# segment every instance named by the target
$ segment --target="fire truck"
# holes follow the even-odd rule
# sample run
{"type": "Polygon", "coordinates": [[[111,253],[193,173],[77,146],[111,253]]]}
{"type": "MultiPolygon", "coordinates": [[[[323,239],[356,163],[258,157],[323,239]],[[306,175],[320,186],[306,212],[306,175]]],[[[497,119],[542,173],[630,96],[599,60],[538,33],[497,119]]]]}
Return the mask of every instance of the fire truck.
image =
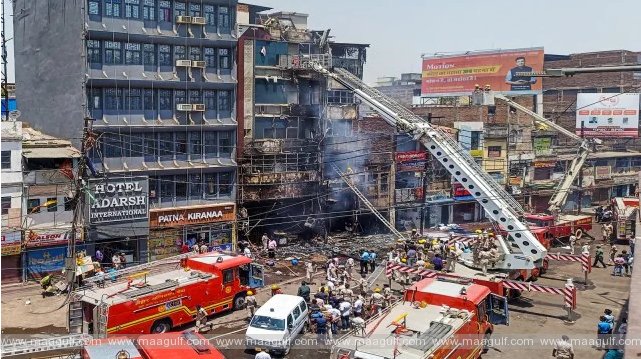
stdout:
{"type": "Polygon", "coordinates": [[[579,239],[587,232],[592,229],[592,216],[586,215],[570,215],[564,214],[555,216],[547,214],[526,214],[524,218],[534,233],[535,230],[537,237],[540,237],[540,241],[547,244],[548,250],[552,244],[552,240],[556,238],[566,238],[574,234],[579,239]]]}
{"type": "Polygon", "coordinates": [[[81,359],[125,358],[128,359],[159,359],[170,358],[193,359],[225,359],[224,355],[208,342],[202,335],[192,332],[182,332],[142,335],[135,338],[123,337],[117,337],[95,340],[81,349],[81,359]]]}
{"type": "Polygon", "coordinates": [[[69,333],[87,333],[99,338],[115,334],[142,334],[167,332],[175,327],[195,321],[196,305],[200,305],[210,314],[236,309],[243,306],[247,290],[263,286],[263,267],[254,263],[248,257],[214,252],[182,258],[181,266],[161,273],[153,274],[148,270],[127,275],[124,281],[112,283],[109,275],[105,276],[103,282],[94,280],[89,286],[84,287],[73,293],[69,306],[69,333]]]}
{"type": "Polygon", "coordinates": [[[637,213],[639,209],[639,199],[634,197],[616,197],[611,200],[613,211],[613,222],[617,240],[629,240],[630,237],[635,235],[635,226],[637,217],[637,213]]]}
{"type": "Polygon", "coordinates": [[[487,287],[474,283],[470,280],[439,277],[424,279],[409,287],[406,291],[403,299],[366,322],[364,328],[356,328],[339,339],[332,348],[331,358],[340,359],[381,359],[385,358],[408,359],[439,358],[479,358],[486,348],[484,346],[494,330],[494,325],[509,325],[509,312],[506,298],[492,293],[487,287]]]}

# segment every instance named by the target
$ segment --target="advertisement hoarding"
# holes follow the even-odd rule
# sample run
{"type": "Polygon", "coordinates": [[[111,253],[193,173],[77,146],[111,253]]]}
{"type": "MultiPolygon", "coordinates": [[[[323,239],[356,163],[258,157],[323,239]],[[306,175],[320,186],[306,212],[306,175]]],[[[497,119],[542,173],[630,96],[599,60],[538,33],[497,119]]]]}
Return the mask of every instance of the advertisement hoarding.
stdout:
{"type": "Polygon", "coordinates": [[[219,205],[197,206],[178,208],[151,210],[149,223],[151,228],[166,227],[171,227],[219,222],[226,222],[235,220],[235,204],[219,205]]]}
{"type": "Polygon", "coordinates": [[[425,170],[425,165],[427,157],[427,153],[424,151],[408,151],[406,152],[400,152],[396,153],[397,171],[410,171],[421,172],[425,170]]]}
{"type": "Polygon", "coordinates": [[[461,96],[470,95],[474,90],[476,84],[482,86],[489,85],[493,91],[512,95],[523,94],[536,94],[542,92],[542,82],[540,78],[523,75],[519,73],[543,72],[544,52],[543,47],[475,52],[469,52],[464,54],[448,55],[424,56],[422,67],[422,96],[461,96]]]}
{"type": "Polygon", "coordinates": [[[576,133],[580,135],[583,124],[583,133],[585,137],[598,137],[639,138],[639,115],[640,93],[577,93],[576,109],[576,133]]]}

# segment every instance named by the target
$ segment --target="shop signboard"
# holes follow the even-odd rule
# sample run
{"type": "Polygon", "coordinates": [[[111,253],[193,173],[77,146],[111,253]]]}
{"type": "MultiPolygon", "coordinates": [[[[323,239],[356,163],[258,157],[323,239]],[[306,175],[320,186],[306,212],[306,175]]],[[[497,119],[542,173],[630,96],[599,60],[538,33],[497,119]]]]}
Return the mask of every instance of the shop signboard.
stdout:
{"type": "Polygon", "coordinates": [[[1,237],[1,254],[2,256],[19,254],[21,251],[21,231],[15,231],[3,230],[1,237]]]}
{"type": "MultiPolygon", "coordinates": [[[[48,230],[40,230],[36,229],[30,230],[26,232],[25,237],[26,247],[30,248],[61,245],[67,244],[71,236],[71,230],[67,228],[68,229],[48,230]]],[[[82,240],[81,236],[77,236],[76,238],[79,242],[82,240]]]]}
{"type": "Polygon", "coordinates": [[[611,177],[611,166],[596,166],[595,169],[594,176],[596,180],[610,179],[611,177]]]}
{"type": "Polygon", "coordinates": [[[556,161],[537,161],[533,163],[535,168],[554,168],[556,165],[556,161]]]}
{"type": "Polygon", "coordinates": [[[576,134],[582,134],[586,137],[595,137],[610,138],[614,137],[623,138],[639,138],[639,125],[640,93],[580,93],[577,95],[576,108],[576,134]]]}
{"type": "Polygon", "coordinates": [[[154,210],[150,211],[150,218],[149,223],[151,228],[183,226],[187,225],[202,224],[218,222],[227,222],[235,220],[235,204],[224,204],[220,205],[196,206],[154,210]]]}
{"type": "Polygon", "coordinates": [[[91,236],[96,239],[106,239],[143,236],[149,235],[149,202],[148,176],[136,176],[134,177],[116,177],[93,179],[89,181],[88,201],[88,214],[91,236]]]}
{"type": "Polygon", "coordinates": [[[397,171],[404,171],[423,172],[425,169],[425,165],[427,157],[427,152],[423,151],[407,151],[405,152],[400,152],[396,153],[397,171]]]}
{"type": "Polygon", "coordinates": [[[467,53],[426,56],[423,57],[422,72],[422,96],[464,96],[471,95],[477,83],[481,86],[490,85],[491,90],[508,94],[531,95],[542,92],[542,82],[540,78],[532,75],[543,72],[544,50],[540,48],[535,48],[466,52],[467,53]]]}

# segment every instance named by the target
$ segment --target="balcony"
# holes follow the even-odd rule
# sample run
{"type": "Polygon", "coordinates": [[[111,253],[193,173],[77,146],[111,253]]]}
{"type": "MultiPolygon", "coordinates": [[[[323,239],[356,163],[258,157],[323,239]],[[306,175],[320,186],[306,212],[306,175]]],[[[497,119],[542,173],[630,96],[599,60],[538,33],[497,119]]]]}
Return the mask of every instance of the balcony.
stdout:
{"type": "Polygon", "coordinates": [[[332,64],[332,58],[327,54],[313,54],[309,55],[279,55],[278,62],[278,67],[287,69],[302,70],[312,70],[312,63],[318,63],[326,68],[331,68],[332,64]]]}
{"type": "Polygon", "coordinates": [[[507,126],[495,125],[486,125],[484,129],[484,137],[487,138],[507,138],[509,133],[507,126]]]}

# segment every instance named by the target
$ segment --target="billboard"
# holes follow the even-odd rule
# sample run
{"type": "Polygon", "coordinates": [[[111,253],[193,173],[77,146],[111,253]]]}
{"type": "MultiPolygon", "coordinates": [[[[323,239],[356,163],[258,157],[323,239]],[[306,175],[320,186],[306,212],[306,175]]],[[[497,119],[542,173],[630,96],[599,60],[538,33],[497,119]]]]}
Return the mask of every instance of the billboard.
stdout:
{"type": "Polygon", "coordinates": [[[581,128],[583,123],[583,134],[587,137],[622,137],[635,138],[639,137],[639,114],[640,94],[636,93],[579,93],[577,96],[576,109],[576,133],[581,135],[581,128]]]}
{"type": "Polygon", "coordinates": [[[476,84],[481,86],[490,85],[493,91],[512,95],[521,94],[536,94],[542,92],[542,82],[540,78],[523,75],[519,73],[543,72],[544,52],[543,48],[526,48],[520,49],[488,51],[451,55],[424,56],[422,67],[422,96],[461,96],[470,95],[474,90],[476,84]]]}

